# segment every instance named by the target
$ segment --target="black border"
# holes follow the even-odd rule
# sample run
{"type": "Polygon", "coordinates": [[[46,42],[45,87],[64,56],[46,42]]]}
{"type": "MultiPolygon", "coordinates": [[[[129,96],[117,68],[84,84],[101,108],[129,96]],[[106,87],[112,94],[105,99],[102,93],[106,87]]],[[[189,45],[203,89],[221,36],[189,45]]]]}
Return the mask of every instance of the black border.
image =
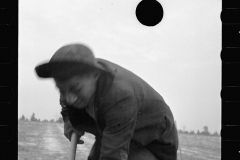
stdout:
{"type": "Polygon", "coordinates": [[[1,0],[0,3],[1,16],[0,23],[0,52],[1,56],[0,61],[0,106],[0,151],[0,159],[7,159],[9,160],[18,159],[18,0],[1,0]]]}
{"type": "Polygon", "coordinates": [[[221,154],[222,160],[240,159],[240,116],[235,113],[239,113],[240,95],[240,18],[239,20],[240,14],[240,5],[239,1],[234,0],[222,0],[222,10],[221,14],[222,26],[222,49],[221,53],[222,65],[222,88],[221,92],[222,104],[222,114],[221,145],[221,154]]]}

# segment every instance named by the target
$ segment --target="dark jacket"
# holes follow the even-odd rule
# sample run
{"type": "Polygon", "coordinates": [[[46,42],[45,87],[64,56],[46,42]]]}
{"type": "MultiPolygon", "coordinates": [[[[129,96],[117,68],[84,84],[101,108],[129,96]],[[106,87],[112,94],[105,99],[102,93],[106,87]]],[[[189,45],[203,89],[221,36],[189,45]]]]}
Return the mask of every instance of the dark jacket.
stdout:
{"type": "Polygon", "coordinates": [[[87,122],[97,126],[98,132],[102,138],[101,143],[100,160],[121,160],[121,155],[128,155],[130,149],[134,146],[140,147],[143,146],[147,147],[157,158],[172,159],[166,157],[176,157],[178,142],[178,138],[174,121],[173,115],[169,107],[165,102],[161,95],[158,93],[149,85],[139,77],[127,70],[113,63],[102,59],[98,59],[98,63],[104,67],[107,71],[102,73],[97,82],[97,88],[95,93],[94,106],[96,118],[96,124],[91,117],[85,117],[85,120],[81,120],[79,114],[74,113],[76,118],[72,118],[73,124],[82,124],[80,125],[75,125],[76,128],[83,127],[87,122]],[[80,118],[76,120],[78,116],[80,118]]]}

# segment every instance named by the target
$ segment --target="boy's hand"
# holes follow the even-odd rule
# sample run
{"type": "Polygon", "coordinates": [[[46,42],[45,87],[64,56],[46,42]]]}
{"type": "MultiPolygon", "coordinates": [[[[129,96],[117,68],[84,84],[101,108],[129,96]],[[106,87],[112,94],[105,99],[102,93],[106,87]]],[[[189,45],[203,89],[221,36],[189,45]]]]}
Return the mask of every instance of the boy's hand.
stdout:
{"type": "Polygon", "coordinates": [[[69,120],[66,120],[64,124],[64,134],[67,139],[69,139],[70,142],[71,140],[71,136],[73,132],[77,133],[79,137],[78,144],[82,144],[85,142],[79,138],[82,138],[80,137],[84,135],[84,132],[79,131],[74,129],[73,128],[69,120]]]}

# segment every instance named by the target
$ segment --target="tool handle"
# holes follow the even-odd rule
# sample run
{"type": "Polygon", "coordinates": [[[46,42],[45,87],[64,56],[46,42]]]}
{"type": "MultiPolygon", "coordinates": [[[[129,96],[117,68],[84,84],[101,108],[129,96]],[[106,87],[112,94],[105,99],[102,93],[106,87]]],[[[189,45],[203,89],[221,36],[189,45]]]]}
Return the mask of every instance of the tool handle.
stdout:
{"type": "Polygon", "coordinates": [[[79,137],[77,134],[78,133],[73,132],[71,136],[71,142],[69,156],[69,160],[75,160],[77,146],[77,142],[79,137]]]}

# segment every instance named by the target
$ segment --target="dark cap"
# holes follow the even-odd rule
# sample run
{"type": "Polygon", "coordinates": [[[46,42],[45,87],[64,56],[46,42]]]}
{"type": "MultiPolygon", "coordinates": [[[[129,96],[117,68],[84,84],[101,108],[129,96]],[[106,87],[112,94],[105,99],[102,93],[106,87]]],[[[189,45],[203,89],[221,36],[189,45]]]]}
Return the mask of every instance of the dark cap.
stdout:
{"type": "Polygon", "coordinates": [[[54,77],[52,78],[59,77],[66,77],[78,72],[82,71],[98,69],[96,70],[102,70],[95,64],[97,63],[95,58],[91,50],[86,46],[82,44],[70,44],[62,47],[55,52],[48,63],[44,63],[36,67],[35,70],[38,76],[42,78],[49,78],[54,77]]]}

